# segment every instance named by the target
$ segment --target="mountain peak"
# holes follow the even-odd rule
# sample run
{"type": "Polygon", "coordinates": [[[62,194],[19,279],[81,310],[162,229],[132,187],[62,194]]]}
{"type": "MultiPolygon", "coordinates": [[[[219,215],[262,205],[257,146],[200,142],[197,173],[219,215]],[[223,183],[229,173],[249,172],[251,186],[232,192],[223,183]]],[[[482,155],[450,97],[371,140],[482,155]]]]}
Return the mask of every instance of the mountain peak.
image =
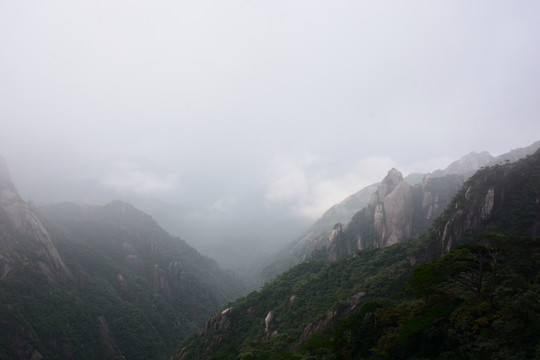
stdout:
{"type": "Polygon", "coordinates": [[[387,175],[382,181],[382,183],[394,185],[394,186],[398,184],[402,181],[403,181],[403,177],[402,173],[398,170],[394,168],[390,169],[387,175]]]}
{"type": "Polygon", "coordinates": [[[370,206],[375,206],[379,201],[383,201],[386,196],[392,192],[402,181],[403,183],[403,177],[401,172],[394,168],[392,168],[381,182],[378,187],[377,191],[372,195],[370,202],[370,206]]]}

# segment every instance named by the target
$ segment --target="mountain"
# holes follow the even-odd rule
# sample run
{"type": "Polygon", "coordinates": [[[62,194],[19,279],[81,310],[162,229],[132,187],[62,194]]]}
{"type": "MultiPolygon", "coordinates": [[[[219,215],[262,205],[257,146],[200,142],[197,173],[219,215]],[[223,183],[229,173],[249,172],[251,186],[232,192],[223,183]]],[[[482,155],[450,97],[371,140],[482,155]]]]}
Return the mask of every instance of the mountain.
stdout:
{"type": "MultiPolygon", "coordinates": [[[[333,262],[316,259],[297,265],[267,284],[260,290],[229,304],[208,320],[202,331],[193,335],[180,346],[174,360],[207,359],[429,359],[531,359],[540,356],[540,240],[539,236],[540,222],[540,151],[514,163],[499,164],[482,169],[466,181],[440,216],[436,218],[431,229],[417,239],[410,239],[385,247],[360,250],[333,262]]],[[[401,181],[398,173],[392,171],[378,193],[377,203],[399,188],[401,181]]]]}
{"type": "MultiPolygon", "coordinates": [[[[170,235],[164,230],[148,215],[123,201],[115,201],[103,206],[78,205],[66,203],[40,207],[39,212],[54,235],[61,253],[66,250],[65,261],[80,264],[83,259],[70,259],[67,253],[74,244],[87,246],[105,254],[115,262],[122,264],[135,274],[152,279],[155,287],[168,296],[174,288],[180,285],[177,281],[169,282],[178,277],[192,277],[206,286],[218,303],[222,303],[232,300],[241,293],[242,289],[231,273],[222,271],[216,262],[200,254],[183,240],[170,235]]],[[[184,297],[181,293],[175,296],[184,297]]]]}
{"type": "Polygon", "coordinates": [[[435,221],[430,233],[431,254],[436,257],[454,248],[461,239],[473,237],[484,231],[500,231],[513,236],[524,235],[535,237],[540,236],[540,149],[533,154],[517,162],[494,165],[480,170],[471,177],[459,191],[443,214],[435,221]]]}
{"type": "Polygon", "coordinates": [[[472,152],[453,162],[449,166],[442,170],[437,170],[432,173],[432,176],[442,176],[450,174],[458,174],[463,175],[467,178],[474,174],[478,170],[483,167],[499,164],[506,162],[514,162],[534,153],[540,146],[540,141],[536,141],[535,143],[522,148],[517,148],[496,157],[494,157],[486,151],[480,153],[472,152]]]}
{"type": "MultiPolygon", "coordinates": [[[[380,184],[377,190],[372,196],[369,204],[363,209],[356,213],[341,236],[348,247],[348,251],[341,251],[341,256],[360,249],[385,247],[401,242],[411,237],[415,237],[426,231],[437,216],[441,214],[463,183],[463,176],[457,175],[448,175],[440,177],[425,176],[422,185],[410,186],[403,178],[398,170],[392,169],[380,184]]],[[[332,246],[332,242],[329,238],[327,249],[332,246]]]]}
{"type": "Polygon", "coordinates": [[[388,246],[420,234],[428,229],[432,222],[445,208],[464,181],[464,177],[460,175],[447,175],[438,177],[424,175],[422,183],[413,186],[409,185],[410,179],[404,178],[397,169],[391,169],[381,182],[367,187],[328,210],[309,230],[303,237],[294,242],[279,255],[276,261],[263,270],[263,279],[271,279],[281,272],[295,265],[313,258],[323,258],[334,261],[359,249],[388,246]]]}
{"type": "Polygon", "coordinates": [[[494,157],[487,152],[472,152],[453,162],[444,169],[428,174],[413,173],[404,178],[397,169],[391,169],[386,177],[379,183],[373,184],[350,196],[332,207],[301,236],[293,241],[273,258],[271,262],[262,270],[262,282],[269,280],[293,266],[314,257],[324,257],[332,261],[357,250],[372,247],[383,247],[419,235],[427,230],[435,219],[452,199],[464,181],[482,167],[516,161],[535,152],[540,146],[540,140],[526,147],[514,149],[504,154],[494,157]]]}
{"type": "Polygon", "coordinates": [[[0,169],[0,323],[0,359],[167,359],[176,345],[204,324],[205,319],[222,306],[242,294],[243,286],[233,275],[220,269],[216,262],[201,255],[181,239],[170,236],[148,215],[121,200],[102,206],[82,206],[66,203],[47,206],[37,209],[21,200],[10,178],[6,165],[2,161],[0,169]]]}
{"type": "Polygon", "coordinates": [[[494,157],[486,151],[480,153],[472,152],[453,162],[449,166],[442,170],[437,170],[433,172],[433,176],[442,176],[450,174],[459,174],[463,175],[467,177],[475,173],[479,169],[492,163],[495,161],[495,157],[494,157]]]}
{"type": "Polygon", "coordinates": [[[506,163],[507,161],[514,162],[534,153],[540,148],[540,140],[528,146],[521,148],[517,148],[496,157],[490,164],[491,165],[506,163]]]}
{"type": "Polygon", "coordinates": [[[275,256],[276,261],[267,266],[263,271],[263,279],[267,280],[272,278],[295,265],[305,261],[312,257],[314,252],[325,246],[331,229],[338,223],[347,223],[356,212],[368,204],[372,194],[377,188],[378,184],[372,184],[345,199],[341,202],[333,206],[328,210],[312,225],[308,229],[304,234],[284,248],[280,253],[275,256]]]}
{"type": "Polygon", "coordinates": [[[21,199],[11,179],[6,161],[0,156],[0,280],[14,278],[26,268],[38,268],[48,279],[66,279],[71,278],[70,272],[60,257],[47,231],[30,206],[21,199]]]}

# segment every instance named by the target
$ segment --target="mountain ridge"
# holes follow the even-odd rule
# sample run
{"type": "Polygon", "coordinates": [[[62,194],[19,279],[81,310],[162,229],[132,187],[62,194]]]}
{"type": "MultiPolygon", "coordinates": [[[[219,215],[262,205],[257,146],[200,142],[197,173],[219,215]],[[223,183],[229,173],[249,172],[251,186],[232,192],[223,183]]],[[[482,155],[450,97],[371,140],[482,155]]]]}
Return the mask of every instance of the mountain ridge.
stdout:
{"type": "Polygon", "coordinates": [[[386,247],[361,250],[332,262],[316,259],[296,265],[259,290],[230,304],[208,321],[204,331],[189,338],[178,349],[174,360],[241,358],[245,356],[255,359],[357,359],[478,358],[503,359],[514,353],[519,358],[535,358],[538,354],[540,315],[538,300],[540,293],[540,238],[536,237],[540,231],[540,150],[514,163],[498,164],[482,169],[469,178],[441,214],[436,218],[430,231],[415,240],[411,239],[386,247]],[[454,234],[450,241],[445,236],[450,233],[454,234]]]}
{"type": "Polygon", "coordinates": [[[123,201],[115,201],[102,206],[80,205],[65,203],[45,206],[37,208],[21,199],[10,177],[5,161],[0,162],[0,320],[0,358],[32,360],[45,358],[82,359],[167,359],[177,343],[204,324],[204,320],[220,307],[243,293],[243,286],[235,276],[222,270],[215,261],[203,256],[181,239],[172,237],[148,215],[123,201]]]}
{"type": "MultiPolygon", "coordinates": [[[[516,161],[535,152],[540,146],[540,140],[527,146],[514,149],[495,157],[484,151],[479,153],[473,151],[451,163],[444,169],[425,174],[411,174],[404,179],[397,169],[391,169],[382,182],[370,185],[351,195],[325,212],[322,217],[315,221],[302,236],[294,240],[277,255],[275,261],[264,268],[261,277],[263,282],[274,277],[278,274],[294,265],[325,252],[328,259],[335,259],[357,249],[366,248],[368,239],[361,240],[358,232],[345,234],[347,230],[342,224],[349,224],[351,219],[360,216],[358,213],[371,205],[372,209],[369,214],[363,215],[374,218],[374,229],[367,229],[367,239],[372,237],[371,232],[376,231],[381,238],[378,246],[403,241],[406,237],[426,231],[433,220],[440,214],[464,181],[476,171],[486,166],[516,161]],[[388,198],[386,209],[390,210],[392,219],[385,223],[384,199],[398,183],[402,183],[398,192],[388,198]],[[416,208],[417,213],[413,219],[404,219],[399,213],[404,213],[404,209],[409,209],[408,213],[412,214],[416,208]],[[401,211],[389,205],[393,203],[401,202],[401,211]],[[341,223],[342,234],[336,233],[336,223],[341,223]],[[392,239],[385,239],[387,230],[392,234],[392,239]],[[402,221],[401,226],[392,223],[392,221],[402,221]],[[380,199],[379,208],[375,207],[380,199]],[[393,227],[389,231],[388,226],[393,227]]],[[[370,226],[368,223],[361,226],[370,226]]],[[[366,223],[366,219],[360,222],[366,223]]]]}

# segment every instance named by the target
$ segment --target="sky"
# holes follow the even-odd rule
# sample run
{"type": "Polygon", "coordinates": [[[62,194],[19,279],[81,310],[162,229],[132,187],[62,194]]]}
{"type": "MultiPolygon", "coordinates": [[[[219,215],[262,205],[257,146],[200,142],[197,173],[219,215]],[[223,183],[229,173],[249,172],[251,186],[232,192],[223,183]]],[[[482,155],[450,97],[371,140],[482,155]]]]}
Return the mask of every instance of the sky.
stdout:
{"type": "Polygon", "coordinates": [[[213,255],[236,243],[262,248],[274,242],[286,242],[338,201],[383,178],[392,166],[406,174],[443,168],[470,151],[488,151],[494,156],[540,140],[540,1],[331,1],[315,0],[82,1],[0,1],[0,154],[6,159],[21,196],[38,204],[63,201],[101,204],[121,197],[135,203],[165,224],[168,230],[213,255]]]}

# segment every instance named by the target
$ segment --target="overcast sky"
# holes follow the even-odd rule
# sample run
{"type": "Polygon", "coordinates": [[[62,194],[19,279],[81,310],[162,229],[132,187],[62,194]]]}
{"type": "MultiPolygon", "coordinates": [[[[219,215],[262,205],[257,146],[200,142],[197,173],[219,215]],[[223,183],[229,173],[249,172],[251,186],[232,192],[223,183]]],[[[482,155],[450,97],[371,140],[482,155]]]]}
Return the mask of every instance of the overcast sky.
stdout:
{"type": "Polygon", "coordinates": [[[493,156],[540,140],[540,1],[293,1],[268,0],[126,1],[18,1],[0,0],[0,154],[5,157],[22,196],[38,202],[69,200],[84,201],[107,201],[90,194],[91,186],[110,191],[111,196],[135,194],[181,206],[203,227],[206,219],[227,215],[224,220],[246,215],[262,218],[266,212],[309,222],[321,215],[328,207],[381,178],[394,166],[404,173],[433,171],[472,151],[488,150],[493,156]],[[79,181],[76,191],[68,185],[79,181]]]}

